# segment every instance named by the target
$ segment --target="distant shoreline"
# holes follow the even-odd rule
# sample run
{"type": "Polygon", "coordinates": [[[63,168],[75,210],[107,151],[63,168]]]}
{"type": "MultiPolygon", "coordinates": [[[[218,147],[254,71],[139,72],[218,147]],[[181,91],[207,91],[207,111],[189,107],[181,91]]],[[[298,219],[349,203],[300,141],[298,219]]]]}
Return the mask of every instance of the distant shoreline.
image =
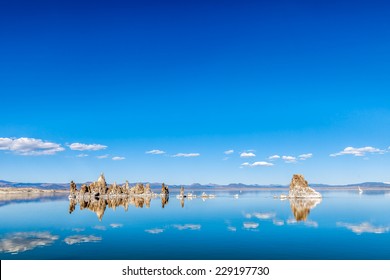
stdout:
{"type": "MultiPolygon", "coordinates": [[[[228,192],[231,191],[288,191],[290,187],[239,187],[216,186],[212,187],[186,187],[185,190],[193,192],[196,191],[228,192]]],[[[70,191],[66,189],[44,189],[36,187],[30,187],[26,188],[18,187],[0,187],[0,195],[19,194],[66,194],[70,191]]],[[[315,187],[316,190],[321,191],[353,191],[357,190],[359,185],[354,186],[337,186],[315,187]]],[[[390,191],[390,186],[372,187],[359,187],[364,191],[390,191]]],[[[175,186],[169,189],[173,192],[178,192],[179,188],[175,186]]],[[[158,188],[151,188],[155,190],[158,188]]]]}

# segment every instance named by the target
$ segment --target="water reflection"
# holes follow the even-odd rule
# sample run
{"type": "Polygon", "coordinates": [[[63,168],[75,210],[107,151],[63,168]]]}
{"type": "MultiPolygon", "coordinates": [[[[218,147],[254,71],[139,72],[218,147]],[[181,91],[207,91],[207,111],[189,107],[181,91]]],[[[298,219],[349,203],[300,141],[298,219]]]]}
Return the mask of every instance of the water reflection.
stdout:
{"type": "Polygon", "coordinates": [[[59,236],[51,234],[50,232],[45,231],[43,232],[18,232],[9,234],[0,240],[0,252],[3,252],[15,254],[35,249],[35,248],[40,247],[52,245],[55,241],[59,239],[59,236]]]}
{"type": "Polygon", "coordinates": [[[293,213],[296,221],[306,221],[308,217],[311,210],[321,203],[321,198],[295,198],[293,199],[289,199],[290,203],[290,206],[293,213]]]}
{"type": "MultiPolygon", "coordinates": [[[[69,201],[69,215],[75,210],[78,203],[81,210],[87,209],[95,213],[101,222],[107,207],[114,210],[119,207],[123,207],[127,211],[130,205],[139,208],[143,208],[144,206],[149,209],[152,197],[148,196],[142,196],[144,197],[136,196],[131,196],[127,197],[118,197],[106,199],[104,198],[97,199],[95,198],[88,199],[80,198],[71,198],[69,201]]],[[[169,196],[162,196],[160,201],[163,209],[169,200],[169,196]]]]}

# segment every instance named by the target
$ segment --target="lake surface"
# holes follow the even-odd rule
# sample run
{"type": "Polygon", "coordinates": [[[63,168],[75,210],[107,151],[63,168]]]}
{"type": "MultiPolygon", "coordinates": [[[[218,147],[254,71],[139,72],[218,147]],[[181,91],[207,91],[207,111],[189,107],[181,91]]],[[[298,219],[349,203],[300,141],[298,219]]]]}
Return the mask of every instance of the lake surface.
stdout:
{"type": "Polygon", "coordinates": [[[324,191],[322,201],[294,201],[274,199],[274,195],[281,195],[276,191],[240,192],[238,199],[233,196],[236,192],[217,192],[215,198],[203,200],[200,198],[180,200],[173,194],[167,203],[158,198],[148,201],[137,199],[126,201],[100,201],[73,204],[67,197],[47,197],[30,201],[9,201],[0,204],[0,259],[7,259],[390,259],[390,193],[365,191],[362,195],[355,191],[324,191]]]}

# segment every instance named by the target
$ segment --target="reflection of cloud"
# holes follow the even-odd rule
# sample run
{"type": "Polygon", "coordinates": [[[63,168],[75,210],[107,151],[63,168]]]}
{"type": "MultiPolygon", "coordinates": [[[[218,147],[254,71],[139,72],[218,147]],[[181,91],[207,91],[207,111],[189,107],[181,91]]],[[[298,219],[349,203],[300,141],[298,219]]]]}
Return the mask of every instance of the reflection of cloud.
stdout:
{"type": "Polygon", "coordinates": [[[201,225],[197,224],[187,224],[183,225],[172,225],[179,230],[184,230],[188,229],[193,230],[197,230],[201,229],[201,225]]]}
{"type": "Polygon", "coordinates": [[[357,234],[368,233],[373,233],[380,234],[388,232],[390,229],[390,227],[382,227],[380,226],[376,227],[367,222],[364,222],[360,224],[352,224],[340,222],[339,223],[338,221],[337,226],[344,227],[348,229],[357,234]]]}
{"type": "Polygon", "coordinates": [[[228,226],[227,228],[229,231],[236,232],[237,230],[237,228],[232,226],[228,226]]]}
{"type": "Polygon", "coordinates": [[[302,224],[308,227],[313,227],[317,228],[318,227],[318,223],[314,221],[297,221],[296,219],[288,219],[287,222],[288,225],[298,224],[298,222],[301,224],[302,224]]]}
{"type": "Polygon", "coordinates": [[[274,218],[277,215],[274,213],[270,212],[267,212],[263,213],[253,213],[252,215],[257,218],[260,219],[265,220],[274,218]]]}
{"type": "Polygon", "coordinates": [[[105,226],[97,225],[98,226],[94,226],[93,228],[98,230],[102,230],[102,231],[106,230],[106,227],[105,226]]]}
{"type": "Polygon", "coordinates": [[[98,242],[102,240],[102,239],[103,238],[92,235],[73,235],[75,236],[70,236],[65,238],[64,241],[66,243],[69,245],[71,245],[81,243],[98,242]]]}
{"type": "Polygon", "coordinates": [[[156,228],[152,229],[148,229],[144,231],[151,234],[159,234],[165,231],[164,230],[164,229],[159,228],[156,228]]]}
{"type": "Polygon", "coordinates": [[[113,228],[119,228],[123,226],[123,224],[119,224],[113,223],[109,225],[113,228]]]}
{"type": "Polygon", "coordinates": [[[366,147],[357,148],[351,147],[346,147],[343,151],[336,153],[330,154],[331,157],[334,157],[344,155],[348,155],[361,156],[359,157],[364,156],[368,153],[384,153],[384,151],[373,147],[368,146],[366,147]]]}
{"type": "Polygon", "coordinates": [[[283,226],[284,225],[284,221],[282,220],[274,219],[273,222],[274,225],[279,226],[283,226]]]}
{"type": "Polygon", "coordinates": [[[12,253],[16,254],[17,253],[35,249],[37,247],[48,246],[53,244],[59,237],[55,235],[53,235],[49,232],[18,232],[11,234],[7,235],[0,240],[0,252],[12,253]]]}
{"type": "Polygon", "coordinates": [[[276,215],[275,213],[271,212],[265,212],[263,213],[255,212],[253,213],[246,213],[245,212],[244,217],[249,219],[253,217],[255,217],[259,219],[265,220],[274,218],[276,215]]]}
{"type": "Polygon", "coordinates": [[[249,222],[244,222],[243,225],[244,228],[247,229],[257,229],[259,227],[259,223],[249,222]]]}
{"type": "Polygon", "coordinates": [[[85,231],[85,228],[72,228],[72,231],[79,232],[85,231]]]}

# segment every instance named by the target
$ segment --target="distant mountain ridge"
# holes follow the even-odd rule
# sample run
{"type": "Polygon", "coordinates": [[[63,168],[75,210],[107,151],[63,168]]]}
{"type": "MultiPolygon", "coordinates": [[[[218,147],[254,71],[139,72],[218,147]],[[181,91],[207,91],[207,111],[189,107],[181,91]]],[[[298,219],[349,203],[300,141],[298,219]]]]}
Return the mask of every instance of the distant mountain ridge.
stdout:
{"type": "MultiPolygon", "coordinates": [[[[232,188],[236,189],[245,188],[288,188],[290,185],[272,184],[266,185],[254,184],[232,183],[227,185],[219,184],[203,184],[196,183],[188,185],[169,185],[170,188],[179,188],[182,186],[186,188],[192,189],[217,188],[232,188]]],[[[69,190],[69,183],[29,183],[13,182],[2,180],[0,180],[0,188],[10,187],[17,188],[34,188],[46,190],[69,190]]],[[[341,187],[350,188],[354,187],[375,188],[390,188],[390,184],[382,182],[363,182],[363,183],[340,185],[314,184],[309,185],[315,188],[343,188],[341,187]]],[[[161,188],[161,183],[153,182],[155,183],[150,183],[152,189],[156,189],[161,188]]],[[[77,183],[78,187],[85,183],[77,183]]],[[[137,183],[128,183],[131,185],[135,185],[137,183]]]]}

